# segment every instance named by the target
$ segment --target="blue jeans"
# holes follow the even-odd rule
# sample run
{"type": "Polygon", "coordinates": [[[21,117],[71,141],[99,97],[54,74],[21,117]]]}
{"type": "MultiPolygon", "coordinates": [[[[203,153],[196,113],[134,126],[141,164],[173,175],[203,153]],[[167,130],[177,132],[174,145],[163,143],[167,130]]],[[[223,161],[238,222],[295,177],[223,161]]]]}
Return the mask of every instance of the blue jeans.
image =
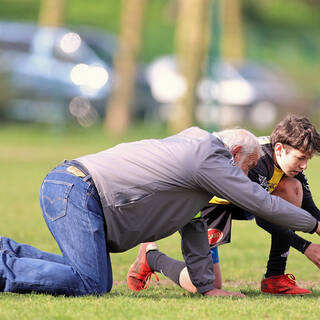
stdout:
{"type": "Polygon", "coordinates": [[[34,247],[24,244],[18,243],[11,239],[4,237],[0,237],[0,291],[26,293],[32,292],[69,295],[76,296],[90,294],[102,294],[110,291],[112,287],[112,269],[109,254],[106,247],[105,224],[104,217],[98,195],[89,175],[81,178],[65,170],[73,163],[66,162],[50,172],[43,181],[40,192],[40,202],[43,215],[48,227],[60,248],[62,255],[58,255],[41,251],[34,247]]]}

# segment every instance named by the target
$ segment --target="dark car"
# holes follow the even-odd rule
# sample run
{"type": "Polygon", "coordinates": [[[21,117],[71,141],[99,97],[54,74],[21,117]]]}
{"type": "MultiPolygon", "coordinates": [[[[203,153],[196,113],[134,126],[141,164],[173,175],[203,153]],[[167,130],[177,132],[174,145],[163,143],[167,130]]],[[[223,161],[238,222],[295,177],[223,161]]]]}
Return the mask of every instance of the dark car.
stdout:
{"type": "MultiPolygon", "coordinates": [[[[112,90],[112,85],[114,77],[112,63],[117,43],[116,39],[99,30],[87,29],[76,30],[67,28],[58,28],[40,27],[34,24],[2,21],[0,25],[0,78],[6,79],[5,85],[10,93],[10,98],[1,112],[7,118],[45,122],[63,123],[72,117],[76,119],[81,125],[88,126],[96,122],[98,118],[104,116],[108,98],[112,90]]],[[[135,114],[145,116],[154,102],[147,83],[144,79],[138,86],[141,93],[135,100],[134,105],[140,107],[134,110],[135,114]],[[147,100],[148,94],[152,101],[147,100]]]]}

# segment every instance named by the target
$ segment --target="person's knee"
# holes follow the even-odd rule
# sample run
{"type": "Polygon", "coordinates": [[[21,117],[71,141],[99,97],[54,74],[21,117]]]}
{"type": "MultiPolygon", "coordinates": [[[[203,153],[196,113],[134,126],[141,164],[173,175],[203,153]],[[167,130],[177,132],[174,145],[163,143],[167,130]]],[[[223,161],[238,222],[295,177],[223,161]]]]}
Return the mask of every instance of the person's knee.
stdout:
{"type": "Polygon", "coordinates": [[[112,287],[112,283],[106,282],[100,283],[102,282],[98,282],[91,280],[86,279],[85,284],[85,295],[102,295],[111,291],[112,287]]]}
{"type": "Polygon", "coordinates": [[[301,207],[302,200],[303,194],[302,186],[301,182],[297,179],[292,177],[285,177],[283,178],[282,178],[277,187],[273,193],[273,195],[276,195],[280,197],[297,206],[301,207]]]}
{"type": "Polygon", "coordinates": [[[189,292],[194,294],[197,293],[197,289],[196,288],[192,283],[190,278],[189,275],[187,267],[185,267],[180,273],[179,279],[179,283],[181,287],[189,292]]]}
{"type": "Polygon", "coordinates": [[[301,191],[302,191],[302,186],[301,182],[297,179],[293,177],[285,177],[281,179],[276,190],[280,189],[282,192],[286,192],[288,189],[292,189],[293,190],[297,193],[301,191]]]}

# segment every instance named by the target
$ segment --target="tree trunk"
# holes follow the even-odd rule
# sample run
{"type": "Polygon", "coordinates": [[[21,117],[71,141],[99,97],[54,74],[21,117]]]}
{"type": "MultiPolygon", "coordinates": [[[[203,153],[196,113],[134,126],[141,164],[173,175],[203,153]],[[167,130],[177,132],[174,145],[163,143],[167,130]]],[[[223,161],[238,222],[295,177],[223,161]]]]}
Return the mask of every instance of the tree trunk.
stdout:
{"type": "Polygon", "coordinates": [[[244,56],[244,45],[243,28],[242,17],[241,4],[241,0],[221,0],[222,12],[222,21],[223,25],[222,30],[222,57],[227,60],[236,61],[242,61],[244,56]]]}
{"type": "Polygon", "coordinates": [[[58,27],[62,25],[64,17],[65,1],[63,0],[42,0],[41,3],[40,8],[39,23],[41,26],[58,27]]]}
{"type": "Polygon", "coordinates": [[[143,16],[144,10],[147,0],[123,0],[121,31],[120,37],[119,50],[114,62],[115,68],[115,72],[114,89],[109,102],[106,108],[105,128],[107,132],[116,135],[120,135],[126,132],[130,124],[131,118],[131,107],[134,96],[134,89],[135,71],[136,67],[135,63],[140,47],[143,16]]]}
{"type": "Polygon", "coordinates": [[[208,4],[207,0],[179,0],[178,14],[176,36],[176,48],[179,72],[183,77],[186,84],[186,88],[184,96],[175,103],[169,122],[170,129],[175,133],[194,124],[194,120],[196,93],[196,87],[201,74],[206,44],[208,28],[207,27],[208,4]]]}

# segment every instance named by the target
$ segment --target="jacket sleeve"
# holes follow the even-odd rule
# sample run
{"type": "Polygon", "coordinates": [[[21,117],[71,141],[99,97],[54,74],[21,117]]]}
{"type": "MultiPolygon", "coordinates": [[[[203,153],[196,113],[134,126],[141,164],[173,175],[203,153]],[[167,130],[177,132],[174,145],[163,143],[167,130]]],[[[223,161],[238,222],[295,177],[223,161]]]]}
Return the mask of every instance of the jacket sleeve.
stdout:
{"type": "Polygon", "coordinates": [[[203,219],[199,218],[200,219],[194,219],[186,225],[180,230],[182,252],[188,271],[191,280],[193,284],[197,289],[199,293],[204,293],[213,289],[213,285],[215,278],[213,271],[213,263],[209,247],[207,226],[203,219]]]}
{"type": "Polygon", "coordinates": [[[217,167],[215,159],[207,159],[199,164],[194,177],[198,185],[212,195],[216,195],[225,199],[253,214],[273,223],[278,224],[291,229],[306,232],[313,232],[316,230],[318,223],[314,217],[306,211],[293,205],[279,197],[271,195],[258,184],[251,181],[243,172],[240,168],[232,164],[229,158],[221,162],[221,156],[217,167]]]}

